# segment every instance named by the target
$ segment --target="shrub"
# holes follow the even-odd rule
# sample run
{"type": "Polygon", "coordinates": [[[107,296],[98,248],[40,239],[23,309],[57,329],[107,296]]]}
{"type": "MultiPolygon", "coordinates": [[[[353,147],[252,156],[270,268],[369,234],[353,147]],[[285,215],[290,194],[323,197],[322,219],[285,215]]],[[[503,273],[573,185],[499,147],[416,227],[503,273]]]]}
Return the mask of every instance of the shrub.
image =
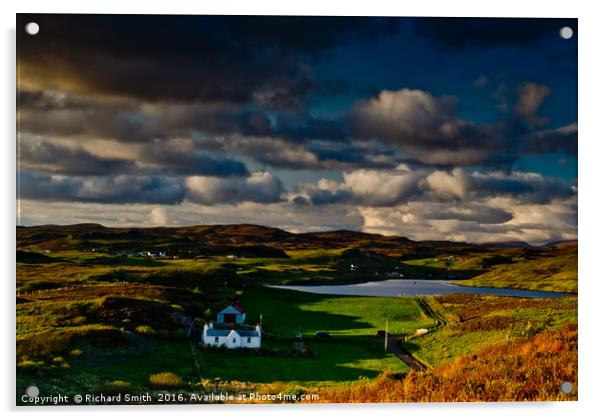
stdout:
{"type": "Polygon", "coordinates": [[[36,361],[25,358],[23,358],[19,363],[18,361],[17,367],[23,369],[27,370],[40,368],[44,365],[44,361],[36,361]]]}
{"type": "Polygon", "coordinates": [[[183,381],[181,377],[172,372],[163,372],[159,373],[150,375],[149,380],[150,384],[156,387],[163,388],[175,388],[179,387],[183,385],[183,381]]]}
{"type": "Polygon", "coordinates": [[[150,326],[146,325],[140,325],[135,328],[135,332],[141,335],[150,336],[154,336],[156,335],[156,331],[150,326]]]}
{"type": "Polygon", "coordinates": [[[129,387],[130,385],[130,383],[124,381],[118,380],[116,380],[111,383],[112,386],[119,388],[121,387],[122,388],[129,387]]]}
{"type": "Polygon", "coordinates": [[[128,382],[120,380],[116,380],[112,382],[111,381],[110,387],[112,391],[116,392],[120,392],[129,391],[131,388],[131,384],[128,382]]]}
{"type": "Polygon", "coordinates": [[[59,356],[55,357],[52,360],[53,365],[58,366],[59,366],[62,368],[70,368],[70,366],[63,357],[59,356]]]}

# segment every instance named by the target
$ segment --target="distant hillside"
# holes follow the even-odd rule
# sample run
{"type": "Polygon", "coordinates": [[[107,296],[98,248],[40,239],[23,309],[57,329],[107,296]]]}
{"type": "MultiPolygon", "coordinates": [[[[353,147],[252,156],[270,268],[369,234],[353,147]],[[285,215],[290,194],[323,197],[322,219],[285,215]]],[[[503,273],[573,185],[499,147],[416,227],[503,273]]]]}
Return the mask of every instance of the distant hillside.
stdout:
{"type": "Polygon", "coordinates": [[[277,228],[248,224],[187,226],[183,227],[127,228],[110,228],[97,224],[78,224],[65,226],[49,225],[17,228],[18,261],[36,263],[46,258],[47,252],[68,251],[92,251],[117,255],[153,252],[184,258],[223,256],[258,258],[286,258],[300,252],[349,250],[329,263],[344,271],[354,264],[381,273],[402,271],[407,278],[469,279],[461,283],[465,285],[521,288],[577,292],[577,241],[555,242],[542,247],[534,247],[522,242],[475,244],[445,241],[415,241],[402,236],[389,236],[345,230],[296,234],[277,228]]]}
{"type": "Polygon", "coordinates": [[[497,265],[487,272],[468,280],[463,280],[457,283],[469,286],[498,287],[506,287],[523,289],[542,290],[577,293],[578,285],[578,261],[577,257],[578,247],[575,240],[545,246],[536,250],[529,250],[524,253],[514,255],[510,263],[497,265]]]}
{"type": "Polygon", "coordinates": [[[526,242],[522,241],[506,241],[502,242],[488,242],[482,243],[483,246],[487,246],[488,247],[504,249],[507,248],[525,248],[523,249],[533,248],[533,246],[526,242]]]}
{"type": "Polygon", "coordinates": [[[17,226],[17,245],[18,249],[35,251],[98,250],[109,252],[150,251],[166,251],[173,255],[194,253],[212,255],[233,253],[241,255],[252,249],[255,256],[279,256],[272,249],[284,251],[293,250],[354,248],[365,252],[379,254],[395,258],[417,258],[423,256],[434,256],[444,253],[460,254],[482,250],[482,246],[444,241],[413,241],[403,236],[388,236],[344,230],[338,231],[295,234],[277,228],[246,224],[220,225],[203,225],[182,227],[130,228],[110,228],[97,224],[79,224],[66,226],[48,225],[27,227],[17,226]],[[266,247],[263,253],[260,247],[266,247]]]}

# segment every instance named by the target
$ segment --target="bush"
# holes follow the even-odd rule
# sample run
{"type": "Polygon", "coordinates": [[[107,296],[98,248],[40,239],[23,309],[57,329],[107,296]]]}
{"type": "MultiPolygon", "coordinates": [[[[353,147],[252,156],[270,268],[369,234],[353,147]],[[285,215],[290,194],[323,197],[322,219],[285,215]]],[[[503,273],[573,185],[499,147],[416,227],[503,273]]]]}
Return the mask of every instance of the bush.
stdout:
{"type": "Polygon", "coordinates": [[[43,366],[45,362],[41,361],[36,361],[25,358],[23,358],[19,363],[18,361],[17,367],[23,369],[28,370],[32,369],[31,370],[39,368],[43,366]]]}
{"type": "Polygon", "coordinates": [[[63,357],[59,356],[52,358],[52,362],[54,366],[59,366],[62,368],[70,368],[70,366],[63,357]]]}
{"type": "Polygon", "coordinates": [[[78,357],[83,353],[82,350],[78,349],[73,349],[69,354],[74,357],[78,357]]]}
{"type": "Polygon", "coordinates": [[[125,381],[119,380],[115,380],[110,384],[111,388],[115,391],[126,391],[130,390],[131,386],[131,384],[125,381]]]}
{"type": "Polygon", "coordinates": [[[174,373],[170,372],[163,372],[159,373],[150,375],[149,380],[150,384],[156,387],[161,388],[175,388],[179,387],[183,385],[183,381],[181,377],[180,377],[174,373]]]}
{"type": "Polygon", "coordinates": [[[141,335],[150,336],[154,336],[156,335],[156,331],[150,326],[146,325],[140,325],[135,328],[135,332],[141,335]]]}

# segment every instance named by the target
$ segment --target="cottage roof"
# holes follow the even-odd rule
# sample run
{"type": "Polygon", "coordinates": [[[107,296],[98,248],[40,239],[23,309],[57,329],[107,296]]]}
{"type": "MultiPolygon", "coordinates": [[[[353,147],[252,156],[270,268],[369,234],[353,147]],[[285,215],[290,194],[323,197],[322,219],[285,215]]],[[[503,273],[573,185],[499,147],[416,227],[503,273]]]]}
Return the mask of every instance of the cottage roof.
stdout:
{"type": "Polygon", "coordinates": [[[259,332],[255,330],[250,330],[242,329],[244,330],[234,329],[211,329],[211,328],[206,331],[206,335],[212,337],[227,337],[233,331],[242,337],[259,337],[259,332]]]}
{"type": "Polygon", "coordinates": [[[222,314],[227,314],[236,313],[241,314],[245,313],[245,310],[240,307],[236,305],[229,305],[221,310],[219,313],[222,314]]]}

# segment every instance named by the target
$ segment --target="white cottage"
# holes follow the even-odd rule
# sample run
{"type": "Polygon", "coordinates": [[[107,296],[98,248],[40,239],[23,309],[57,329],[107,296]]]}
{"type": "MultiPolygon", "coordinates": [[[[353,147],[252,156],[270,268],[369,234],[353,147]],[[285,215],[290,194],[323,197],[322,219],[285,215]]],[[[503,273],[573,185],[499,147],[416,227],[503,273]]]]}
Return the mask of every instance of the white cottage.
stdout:
{"type": "Polygon", "coordinates": [[[223,346],[230,349],[235,348],[261,348],[261,329],[259,325],[254,328],[231,328],[233,325],[222,325],[209,322],[204,325],[202,340],[204,344],[208,346],[220,347],[223,346]]]}

